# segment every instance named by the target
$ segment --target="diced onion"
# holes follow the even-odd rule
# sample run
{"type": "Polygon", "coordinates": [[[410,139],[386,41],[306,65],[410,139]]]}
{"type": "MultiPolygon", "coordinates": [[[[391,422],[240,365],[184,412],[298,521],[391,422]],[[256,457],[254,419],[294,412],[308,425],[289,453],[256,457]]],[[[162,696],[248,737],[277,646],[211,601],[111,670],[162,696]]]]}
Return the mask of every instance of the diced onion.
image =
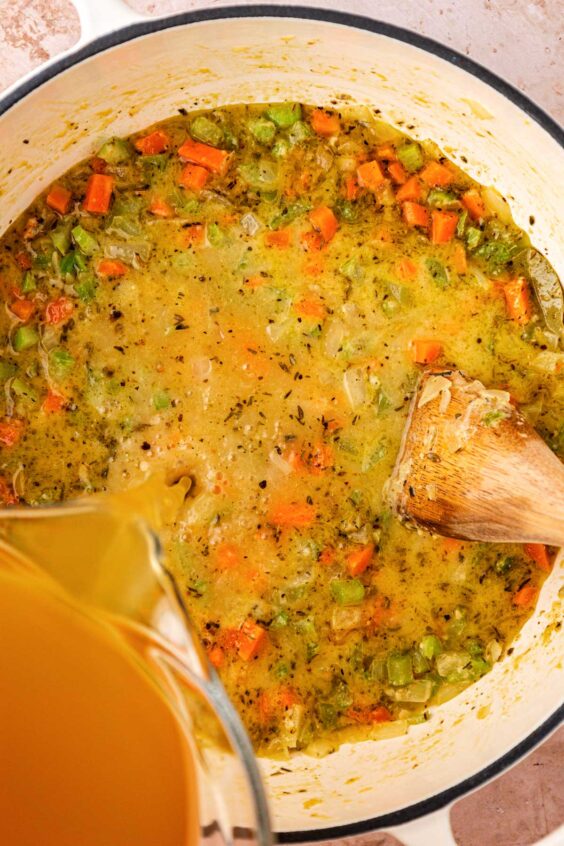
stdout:
{"type": "Polygon", "coordinates": [[[326,355],[333,358],[337,355],[342,345],[345,335],[345,327],[340,320],[331,320],[328,325],[325,333],[324,348],[326,355]]]}
{"type": "Polygon", "coordinates": [[[482,188],[482,197],[487,208],[490,211],[500,219],[502,223],[509,224],[512,222],[511,211],[508,203],[498,191],[491,187],[482,188]]]}
{"type": "Polygon", "coordinates": [[[343,377],[343,383],[345,392],[352,409],[354,410],[360,407],[366,401],[366,381],[364,368],[352,366],[346,371],[343,377]]]}
{"type": "Polygon", "coordinates": [[[344,606],[334,608],[332,613],[331,624],[332,629],[336,632],[343,632],[353,630],[362,626],[363,616],[362,608],[353,606],[349,607],[344,606]]]}
{"type": "Polygon", "coordinates": [[[486,660],[492,665],[498,661],[501,656],[502,652],[502,647],[496,639],[489,641],[485,648],[484,655],[486,660]]]}
{"type": "Polygon", "coordinates": [[[276,449],[273,449],[269,454],[269,458],[272,464],[280,471],[285,475],[289,475],[292,471],[292,466],[278,453],[276,449]]]}
{"type": "Polygon", "coordinates": [[[259,231],[262,225],[258,219],[251,213],[249,212],[242,217],[240,222],[243,229],[248,235],[253,236],[259,231]]]}
{"type": "Polygon", "coordinates": [[[201,381],[206,380],[211,375],[212,369],[212,363],[209,357],[201,356],[194,356],[191,360],[192,372],[195,378],[201,381]]]}

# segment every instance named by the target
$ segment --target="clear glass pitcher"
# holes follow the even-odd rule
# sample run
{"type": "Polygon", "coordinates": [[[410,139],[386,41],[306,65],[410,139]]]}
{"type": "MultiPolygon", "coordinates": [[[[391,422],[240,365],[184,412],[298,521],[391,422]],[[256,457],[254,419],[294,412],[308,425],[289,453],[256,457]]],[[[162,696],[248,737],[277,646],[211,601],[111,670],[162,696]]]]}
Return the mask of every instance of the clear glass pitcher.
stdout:
{"type": "Polygon", "coordinates": [[[268,846],[271,842],[268,809],[252,747],[233,708],[192,627],[179,590],[167,569],[157,533],[163,512],[178,505],[184,495],[181,484],[175,487],[159,487],[157,496],[148,497],[143,490],[124,495],[84,499],[75,503],[39,508],[12,508],[0,510],[0,545],[21,567],[38,568],[61,586],[85,614],[91,613],[114,627],[145,671],[156,681],[172,707],[194,762],[198,797],[200,841],[220,846],[237,842],[268,846]]]}

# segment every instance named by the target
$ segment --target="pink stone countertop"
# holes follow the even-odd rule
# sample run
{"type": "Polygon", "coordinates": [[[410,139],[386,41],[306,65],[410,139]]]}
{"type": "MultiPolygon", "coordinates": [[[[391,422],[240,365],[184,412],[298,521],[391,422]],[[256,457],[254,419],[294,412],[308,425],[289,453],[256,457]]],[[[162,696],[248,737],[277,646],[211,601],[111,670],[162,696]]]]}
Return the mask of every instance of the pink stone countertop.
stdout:
{"type": "MultiPolygon", "coordinates": [[[[401,3],[385,0],[302,0],[302,5],[314,5],[360,13],[412,29],[441,41],[492,69],[527,94],[558,121],[564,121],[564,5],[562,0],[415,0],[401,3]]],[[[451,812],[451,823],[458,846],[529,846],[564,823],[564,728],[561,728],[517,766],[470,796],[456,803],[451,812]]],[[[35,66],[72,45],[79,36],[78,19],[70,0],[0,0],[0,91],[35,66]]],[[[228,4],[210,0],[130,0],[131,8],[149,15],[228,4]]],[[[398,842],[382,832],[342,841],[338,846],[393,846],[398,842]]],[[[255,5],[259,0],[250,0],[246,5],[255,5]]]]}

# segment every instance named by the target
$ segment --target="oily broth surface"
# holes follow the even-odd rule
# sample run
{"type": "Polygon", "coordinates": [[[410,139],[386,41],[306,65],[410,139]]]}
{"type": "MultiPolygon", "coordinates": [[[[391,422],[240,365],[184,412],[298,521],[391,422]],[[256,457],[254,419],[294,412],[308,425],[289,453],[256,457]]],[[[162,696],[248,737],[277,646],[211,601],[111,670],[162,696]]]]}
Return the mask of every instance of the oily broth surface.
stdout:
{"type": "MultiPolygon", "coordinates": [[[[182,115],[158,125],[170,139],[166,152],[142,156],[131,147],[127,159],[104,167],[115,179],[113,204],[106,215],[87,214],[80,204],[93,169],[89,161],[77,166],[59,181],[73,192],[68,218],[96,238],[96,248],[65,274],[50,234],[62,221],[41,198],[5,236],[0,246],[0,275],[6,306],[1,318],[5,421],[21,420],[19,438],[1,448],[4,499],[37,504],[132,486],[160,467],[187,468],[195,482],[183,516],[166,534],[170,565],[184,591],[192,618],[257,747],[274,754],[353,731],[364,735],[383,720],[420,720],[426,704],[477,679],[510,643],[531,610],[513,603],[523,585],[538,589],[544,574],[519,546],[452,545],[408,530],[391,519],[381,493],[396,455],[420,366],[413,361],[413,340],[437,339],[443,348],[435,364],[458,367],[492,387],[507,388],[553,446],[559,446],[564,400],[558,357],[534,303],[526,326],[507,316],[502,286],[522,272],[523,234],[490,212],[487,222],[474,223],[484,245],[500,238],[515,247],[503,263],[471,251],[467,240],[472,221],[448,243],[432,245],[427,229],[405,225],[386,160],[376,153],[384,143],[401,150],[406,138],[367,114],[339,113],[340,132],[328,138],[311,132],[309,107],[290,127],[258,128],[266,107],[235,106],[205,115],[221,132],[216,145],[231,152],[226,175],[211,175],[201,193],[177,186],[184,166],[176,152],[194,127],[195,115],[182,115]],[[40,341],[14,353],[14,334],[21,325],[10,308],[31,276],[35,287],[24,295],[35,307],[25,326],[35,326],[40,341]],[[344,200],[345,180],[361,162],[378,158],[385,178],[379,187],[344,200]],[[316,235],[308,214],[321,205],[334,209],[340,228],[326,243],[316,235]],[[436,654],[422,660],[419,645],[428,634],[436,636],[453,665],[438,667],[436,654]],[[73,306],[61,322],[46,322],[46,304],[64,296],[73,306]],[[122,260],[126,272],[112,278],[98,272],[103,255],[122,260]],[[348,555],[375,546],[366,569],[353,576],[348,555]],[[47,390],[63,397],[61,409],[49,412],[44,405],[47,390]],[[155,198],[165,200],[172,214],[164,218],[149,210],[155,198]],[[288,244],[273,243],[272,232],[286,232],[288,244]]],[[[453,165],[448,207],[464,215],[461,196],[476,185],[453,165]]],[[[417,172],[441,154],[428,144],[417,172]]],[[[420,201],[430,209],[429,185],[420,201]]]]}

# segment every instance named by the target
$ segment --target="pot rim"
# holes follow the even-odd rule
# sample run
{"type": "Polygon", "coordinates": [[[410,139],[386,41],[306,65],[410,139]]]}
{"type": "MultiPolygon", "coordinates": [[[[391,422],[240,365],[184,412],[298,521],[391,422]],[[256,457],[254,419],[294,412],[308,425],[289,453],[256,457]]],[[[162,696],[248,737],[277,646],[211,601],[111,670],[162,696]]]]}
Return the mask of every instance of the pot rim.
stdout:
{"type": "MultiPolygon", "coordinates": [[[[351,27],[391,38],[426,51],[462,69],[503,95],[541,127],[564,149],[564,128],[537,104],[510,83],[472,59],[428,37],[396,25],[348,12],[295,5],[278,6],[266,4],[253,6],[230,6],[179,13],[167,18],[149,18],[96,38],[91,42],[51,63],[0,98],[0,116],[33,91],[62,72],[100,52],[138,37],[180,26],[203,22],[236,18],[278,18],[311,20],[351,27]]],[[[439,810],[491,780],[513,765],[548,737],[564,720],[564,703],[552,713],[550,717],[511,749],[482,770],[427,799],[396,811],[352,823],[312,829],[275,832],[279,843],[300,843],[329,840],[369,833],[375,830],[398,826],[439,810]]]]}

